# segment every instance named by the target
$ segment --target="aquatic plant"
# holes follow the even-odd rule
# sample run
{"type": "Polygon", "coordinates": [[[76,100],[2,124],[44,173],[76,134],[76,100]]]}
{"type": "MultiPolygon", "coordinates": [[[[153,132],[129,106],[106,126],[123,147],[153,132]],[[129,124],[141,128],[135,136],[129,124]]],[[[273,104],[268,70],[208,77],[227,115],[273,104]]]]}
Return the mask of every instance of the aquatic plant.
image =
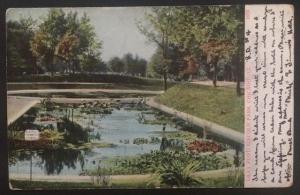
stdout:
{"type": "Polygon", "coordinates": [[[144,144],[148,144],[148,139],[146,138],[134,138],[133,143],[134,144],[139,145],[144,144]]]}
{"type": "Polygon", "coordinates": [[[54,109],[54,105],[55,105],[52,101],[50,97],[51,96],[49,96],[45,98],[40,100],[40,104],[43,106],[46,111],[52,111],[54,109]]]}
{"type": "Polygon", "coordinates": [[[156,144],[161,143],[161,139],[158,137],[151,136],[150,139],[149,143],[152,144],[156,144]]]}
{"type": "Polygon", "coordinates": [[[213,152],[214,153],[224,151],[224,149],[221,144],[216,143],[211,141],[197,140],[194,141],[188,144],[187,149],[193,153],[209,152],[213,152]]]}
{"type": "Polygon", "coordinates": [[[110,171],[111,173],[110,169],[106,169],[102,167],[101,166],[101,162],[99,159],[97,166],[98,167],[94,170],[85,170],[82,174],[90,176],[91,178],[92,183],[104,187],[110,186],[111,182],[110,171]]]}
{"type": "Polygon", "coordinates": [[[209,154],[204,155],[196,154],[192,154],[186,151],[152,151],[149,153],[143,154],[139,156],[133,157],[125,157],[119,158],[112,160],[109,164],[112,170],[112,174],[138,174],[155,173],[158,167],[161,167],[163,163],[167,162],[176,161],[180,161],[185,168],[190,162],[198,162],[197,167],[197,171],[213,170],[225,168],[233,166],[232,160],[223,155],[209,154]]]}
{"type": "Polygon", "coordinates": [[[168,162],[163,162],[158,168],[153,177],[155,178],[159,177],[160,183],[172,187],[176,186],[179,187],[198,185],[202,183],[200,178],[196,177],[194,174],[198,169],[199,166],[197,161],[192,161],[187,164],[183,163],[182,162],[182,161],[177,160],[173,160],[168,162]]]}

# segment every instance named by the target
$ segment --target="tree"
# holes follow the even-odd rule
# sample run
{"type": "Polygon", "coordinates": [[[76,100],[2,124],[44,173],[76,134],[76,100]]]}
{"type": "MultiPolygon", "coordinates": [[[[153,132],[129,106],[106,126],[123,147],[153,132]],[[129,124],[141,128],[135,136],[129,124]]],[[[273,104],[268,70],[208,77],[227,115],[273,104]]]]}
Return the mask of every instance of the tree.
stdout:
{"type": "Polygon", "coordinates": [[[82,58],[80,59],[81,63],[82,70],[89,72],[106,72],[107,70],[107,65],[101,60],[100,56],[87,54],[81,55],[82,58]]]}
{"type": "Polygon", "coordinates": [[[60,57],[64,60],[68,67],[68,71],[70,71],[72,65],[72,71],[74,75],[74,71],[75,73],[74,65],[72,62],[76,59],[79,47],[79,39],[76,35],[68,33],[66,34],[65,34],[58,44],[56,48],[55,54],[60,57]]]}
{"type": "Polygon", "coordinates": [[[215,88],[216,86],[218,70],[218,63],[220,59],[228,57],[229,53],[228,51],[230,51],[233,49],[232,44],[228,41],[218,40],[212,39],[207,42],[208,43],[202,44],[201,48],[207,56],[207,59],[208,63],[212,64],[213,68],[213,84],[215,88]]]}
{"type": "Polygon", "coordinates": [[[154,7],[156,8],[152,8],[152,12],[145,15],[147,20],[150,24],[150,26],[146,26],[141,24],[141,23],[142,22],[138,23],[138,27],[141,33],[142,33],[147,37],[149,41],[156,43],[158,47],[162,50],[162,53],[163,59],[161,63],[162,65],[162,70],[164,82],[164,89],[166,92],[167,88],[167,82],[168,68],[170,64],[169,53],[168,54],[169,42],[169,38],[172,32],[173,24],[173,18],[172,16],[174,7],[154,7]]]}
{"type": "Polygon", "coordinates": [[[157,49],[155,53],[152,56],[149,62],[148,61],[147,70],[147,74],[148,76],[157,78],[161,76],[163,68],[161,63],[163,60],[162,51],[159,49],[157,49]]]}
{"type": "Polygon", "coordinates": [[[206,16],[204,20],[205,24],[209,24],[212,28],[207,28],[204,33],[206,38],[205,43],[201,47],[209,58],[211,59],[214,69],[214,77],[213,82],[216,87],[216,79],[215,77],[218,71],[218,63],[221,58],[226,59],[231,62],[234,66],[236,77],[237,86],[236,91],[237,91],[237,95],[241,95],[240,86],[240,69],[243,53],[243,15],[243,11],[242,6],[237,6],[221,7],[213,6],[208,9],[211,14],[206,16]]]}
{"type": "Polygon", "coordinates": [[[109,60],[108,65],[109,63],[109,67],[111,71],[121,73],[119,72],[124,72],[125,68],[125,64],[124,63],[121,59],[117,57],[113,57],[113,58],[109,60]]]}
{"type": "Polygon", "coordinates": [[[124,71],[132,75],[138,75],[145,76],[146,71],[147,61],[146,60],[141,58],[137,55],[134,58],[133,55],[130,53],[128,53],[123,56],[122,60],[125,66],[124,71]]]}
{"type": "Polygon", "coordinates": [[[91,60],[97,58],[97,61],[101,61],[100,55],[100,51],[102,44],[101,42],[97,40],[95,30],[90,21],[90,20],[85,12],[81,18],[78,18],[77,12],[70,12],[66,13],[61,9],[52,8],[44,18],[42,18],[42,22],[40,25],[31,42],[31,49],[33,53],[46,67],[46,69],[51,71],[51,75],[53,75],[54,69],[54,63],[57,58],[66,63],[66,71],[70,72],[71,68],[73,73],[81,68],[84,69],[87,56],[91,60]]]}
{"type": "MultiPolygon", "coordinates": [[[[162,49],[158,47],[153,55],[150,60],[147,66],[147,74],[152,77],[158,77],[156,78],[163,76],[164,72],[164,66],[162,62],[164,61],[163,53],[162,49]]],[[[173,45],[169,45],[168,51],[169,55],[169,59],[170,63],[168,65],[168,73],[170,76],[173,75],[175,76],[179,74],[179,73],[182,68],[183,63],[183,59],[182,54],[177,47],[173,45]]]]}
{"type": "Polygon", "coordinates": [[[23,18],[19,21],[8,21],[7,24],[7,74],[10,76],[15,75],[19,75],[26,71],[27,74],[32,73],[38,73],[38,68],[36,65],[36,59],[32,54],[30,48],[30,41],[34,35],[34,29],[35,21],[31,18],[23,18]]]}
{"type": "Polygon", "coordinates": [[[219,64],[220,64],[226,61],[226,64],[234,64],[229,70],[235,71],[237,86],[237,93],[240,94],[239,85],[243,52],[243,11],[242,6],[192,6],[188,7],[175,7],[171,8],[167,7],[161,7],[155,8],[152,14],[148,14],[147,18],[154,30],[150,31],[145,28],[141,30],[149,39],[158,44],[161,48],[165,48],[163,43],[167,43],[168,46],[173,44],[178,48],[182,54],[181,58],[186,65],[187,70],[184,70],[185,73],[191,67],[192,63],[194,67],[199,66],[199,61],[204,62],[204,57],[211,65],[211,70],[213,70],[213,76],[212,78],[214,86],[216,86],[219,64]],[[168,24],[171,24],[171,31],[166,31],[168,24]]]}
{"type": "Polygon", "coordinates": [[[93,26],[91,25],[90,20],[86,13],[85,12],[80,20],[76,35],[78,36],[80,41],[79,44],[79,59],[82,70],[85,70],[87,67],[87,71],[91,71],[93,66],[97,69],[97,64],[100,71],[101,70],[106,70],[106,67],[101,68],[100,64],[101,65],[105,65],[104,64],[101,60],[101,54],[100,50],[102,47],[102,42],[98,40],[97,41],[95,30],[93,26]]]}
{"type": "Polygon", "coordinates": [[[44,63],[45,63],[50,66],[47,68],[51,71],[51,75],[53,76],[54,68],[54,60],[55,50],[62,37],[63,37],[67,30],[66,25],[67,24],[64,11],[61,9],[57,9],[54,8],[50,9],[46,17],[43,18],[43,22],[39,25],[39,29],[35,34],[34,38],[31,42],[31,49],[35,57],[42,59],[44,63]]]}

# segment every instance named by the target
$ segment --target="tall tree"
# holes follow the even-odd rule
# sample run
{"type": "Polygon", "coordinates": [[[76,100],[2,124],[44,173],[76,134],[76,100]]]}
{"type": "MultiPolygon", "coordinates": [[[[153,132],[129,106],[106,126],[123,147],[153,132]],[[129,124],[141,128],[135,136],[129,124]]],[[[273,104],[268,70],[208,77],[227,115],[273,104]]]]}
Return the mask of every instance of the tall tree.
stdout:
{"type": "Polygon", "coordinates": [[[36,65],[36,59],[32,54],[30,48],[30,41],[34,35],[34,29],[35,21],[31,18],[23,18],[19,21],[8,21],[7,24],[7,74],[10,76],[21,74],[24,72],[29,73],[38,73],[38,68],[36,65]]]}
{"type": "MultiPolygon", "coordinates": [[[[236,71],[235,73],[237,80],[237,93],[240,94],[239,84],[241,68],[243,33],[243,11],[241,6],[192,6],[190,7],[173,7],[169,15],[157,14],[161,12],[167,13],[167,8],[161,7],[155,8],[162,11],[157,11],[153,12],[155,17],[150,17],[150,23],[159,26],[153,29],[157,34],[161,34],[159,28],[165,26],[163,21],[170,20],[172,25],[172,31],[169,31],[168,36],[168,44],[174,44],[180,49],[184,56],[183,58],[186,64],[191,64],[190,58],[194,64],[206,58],[211,65],[211,70],[213,70],[213,84],[216,86],[219,64],[225,60],[234,65],[232,69],[236,71]],[[173,18],[168,19],[168,15],[173,18]]],[[[146,29],[144,33],[147,37],[156,37],[154,33],[149,33],[146,29]]],[[[155,42],[160,43],[157,39],[151,39],[155,42]]]]}
{"type": "Polygon", "coordinates": [[[88,62],[95,62],[94,58],[97,58],[97,63],[101,61],[100,54],[100,50],[102,45],[101,41],[97,40],[94,27],[91,25],[90,20],[85,12],[81,18],[79,18],[77,12],[70,12],[66,13],[61,9],[56,9],[54,8],[49,10],[48,14],[43,18],[41,23],[31,42],[31,47],[33,54],[43,62],[51,72],[53,76],[54,68],[54,62],[57,57],[63,60],[67,64],[66,69],[70,70],[71,68],[73,73],[81,68],[83,70],[85,70],[87,58],[91,58],[88,62]]]}
{"type": "Polygon", "coordinates": [[[164,89],[166,92],[167,88],[167,79],[169,68],[170,63],[170,59],[168,49],[170,44],[169,39],[173,29],[173,19],[174,21],[173,13],[174,7],[153,7],[151,13],[146,14],[146,18],[150,25],[150,26],[143,25],[140,21],[138,24],[138,27],[141,33],[142,33],[147,37],[149,41],[156,43],[158,47],[162,50],[162,53],[163,59],[161,63],[162,65],[162,71],[164,82],[164,89]]]}
{"type": "Polygon", "coordinates": [[[66,20],[64,10],[60,9],[51,8],[46,16],[41,20],[43,20],[41,24],[39,25],[39,29],[36,33],[32,41],[31,42],[31,48],[34,55],[38,58],[39,58],[43,59],[46,64],[50,66],[49,67],[52,77],[53,76],[54,70],[54,60],[55,50],[58,44],[61,40],[66,32],[67,28],[66,29],[67,22],[66,20]]]}
{"type": "Polygon", "coordinates": [[[147,61],[146,60],[141,58],[137,55],[134,58],[133,55],[130,53],[128,53],[123,56],[122,60],[125,66],[124,69],[124,71],[132,75],[140,75],[145,76],[146,71],[147,61]]]}
{"type": "Polygon", "coordinates": [[[75,69],[73,62],[76,60],[78,52],[79,46],[79,39],[76,35],[68,33],[64,35],[58,44],[56,48],[55,54],[63,59],[67,65],[69,73],[71,71],[71,67],[72,67],[72,71],[74,75],[75,69]]]}

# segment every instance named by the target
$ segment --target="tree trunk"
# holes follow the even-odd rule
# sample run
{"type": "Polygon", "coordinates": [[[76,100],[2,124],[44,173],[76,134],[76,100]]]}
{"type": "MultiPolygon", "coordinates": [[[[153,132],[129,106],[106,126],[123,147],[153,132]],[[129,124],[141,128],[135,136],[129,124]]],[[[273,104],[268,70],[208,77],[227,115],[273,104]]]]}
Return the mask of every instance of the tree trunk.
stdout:
{"type": "Polygon", "coordinates": [[[164,91],[168,90],[167,89],[167,73],[165,69],[163,73],[164,85],[164,91]]]}
{"type": "Polygon", "coordinates": [[[51,64],[50,65],[51,78],[52,76],[53,78],[54,72],[54,55],[51,55],[47,57],[47,63],[51,64]]]}
{"type": "Polygon", "coordinates": [[[217,87],[217,66],[215,62],[214,64],[213,67],[214,65],[213,79],[213,86],[216,87],[217,87]]]}
{"type": "Polygon", "coordinates": [[[74,62],[70,61],[70,65],[72,62],[72,73],[75,74],[75,67],[74,62]]]}
{"type": "MultiPolygon", "coordinates": [[[[165,33],[166,32],[163,32],[162,41],[163,49],[162,47],[163,51],[163,59],[166,61],[167,60],[168,52],[167,54],[168,44],[168,38],[165,33]]],[[[168,69],[167,64],[164,64],[167,62],[164,62],[163,68],[163,72],[164,86],[164,91],[168,90],[167,89],[167,71],[168,69]]]]}
{"type": "Polygon", "coordinates": [[[50,65],[51,69],[51,77],[55,76],[54,75],[54,67],[53,62],[52,60],[50,65]]]}

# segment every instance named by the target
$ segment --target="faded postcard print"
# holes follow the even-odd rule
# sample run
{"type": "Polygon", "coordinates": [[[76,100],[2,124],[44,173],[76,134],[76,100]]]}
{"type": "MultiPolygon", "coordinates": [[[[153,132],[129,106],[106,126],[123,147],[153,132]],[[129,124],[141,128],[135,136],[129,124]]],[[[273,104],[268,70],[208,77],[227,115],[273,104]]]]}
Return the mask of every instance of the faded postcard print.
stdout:
{"type": "Polygon", "coordinates": [[[111,7],[87,8],[12,8],[7,10],[6,18],[7,52],[7,118],[9,150],[9,180],[11,189],[51,189],[154,188],[283,187],[292,185],[293,161],[293,47],[293,6],[265,5],[248,6],[240,5],[210,5],[204,6],[111,7]]]}

